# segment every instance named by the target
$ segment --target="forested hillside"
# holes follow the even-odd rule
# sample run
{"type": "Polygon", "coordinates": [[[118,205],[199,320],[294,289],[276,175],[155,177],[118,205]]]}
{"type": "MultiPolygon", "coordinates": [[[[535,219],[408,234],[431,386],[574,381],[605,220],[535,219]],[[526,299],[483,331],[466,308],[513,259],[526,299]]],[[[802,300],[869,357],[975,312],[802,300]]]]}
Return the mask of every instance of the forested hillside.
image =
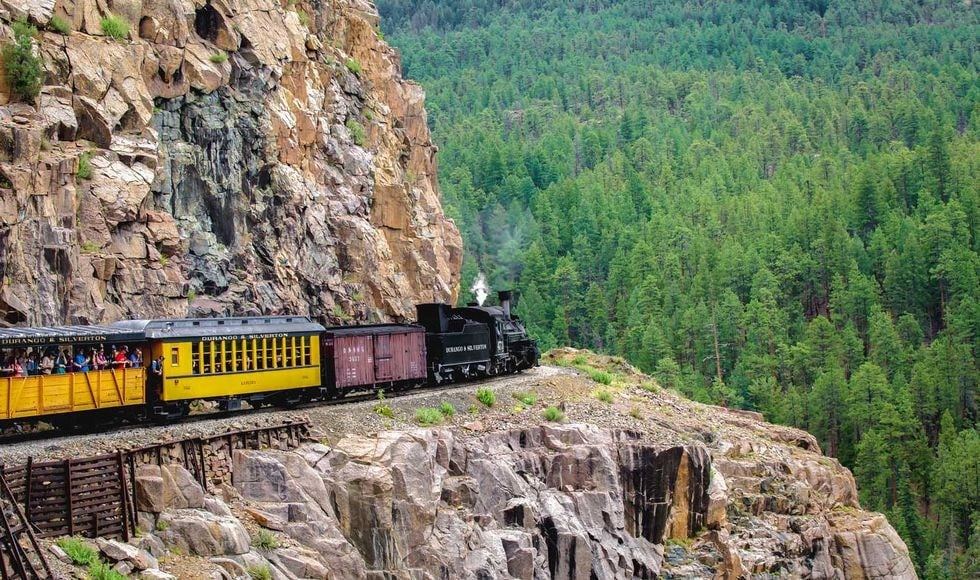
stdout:
{"type": "Polygon", "coordinates": [[[669,2],[640,0],[378,0],[388,40],[403,51],[405,75],[423,83],[440,155],[440,179],[448,213],[456,219],[465,238],[464,287],[482,270],[494,288],[517,287],[520,313],[545,347],[566,344],[620,354],[694,399],[759,410],[773,421],[804,427],[856,474],[865,508],[883,511],[904,537],[926,579],[980,576],[980,437],[977,430],[978,342],[980,338],[980,153],[979,12],[971,2],[855,0],[669,2]]]}

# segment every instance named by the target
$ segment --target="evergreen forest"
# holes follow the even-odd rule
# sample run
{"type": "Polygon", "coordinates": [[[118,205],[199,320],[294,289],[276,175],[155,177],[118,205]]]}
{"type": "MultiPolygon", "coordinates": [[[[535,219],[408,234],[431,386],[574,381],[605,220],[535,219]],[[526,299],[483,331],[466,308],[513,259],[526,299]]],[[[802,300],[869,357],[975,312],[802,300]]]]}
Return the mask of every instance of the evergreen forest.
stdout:
{"type": "Polygon", "coordinates": [[[388,41],[402,50],[404,74],[425,86],[430,125],[440,148],[440,179],[445,205],[465,236],[464,291],[481,271],[494,289],[517,288],[517,310],[544,348],[566,344],[620,355],[695,400],[761,411],[771,421],[806,428],[857,477],[863,508],[884,512],[908,544],[921,577],[931,579],[980,577],[980,443],[977,394],[980,329],[980,86],[978,79],[980,12],[970,0],[690,0],[377,0],[388,41]]]}

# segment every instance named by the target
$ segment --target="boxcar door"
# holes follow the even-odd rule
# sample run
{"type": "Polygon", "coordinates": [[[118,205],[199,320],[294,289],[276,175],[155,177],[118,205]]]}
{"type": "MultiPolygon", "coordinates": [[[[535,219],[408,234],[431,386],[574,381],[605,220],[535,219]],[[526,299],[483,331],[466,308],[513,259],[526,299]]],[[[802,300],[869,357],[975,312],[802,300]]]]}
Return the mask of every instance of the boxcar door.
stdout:
{"type": "Polygon", "coordinates": [[[377,382],[383,382],[397,380],[393,373],[392,360],[393,356],[392,347],[392,340],[393,336],[389,334],[374,335],[375,376],[377,382]]]}

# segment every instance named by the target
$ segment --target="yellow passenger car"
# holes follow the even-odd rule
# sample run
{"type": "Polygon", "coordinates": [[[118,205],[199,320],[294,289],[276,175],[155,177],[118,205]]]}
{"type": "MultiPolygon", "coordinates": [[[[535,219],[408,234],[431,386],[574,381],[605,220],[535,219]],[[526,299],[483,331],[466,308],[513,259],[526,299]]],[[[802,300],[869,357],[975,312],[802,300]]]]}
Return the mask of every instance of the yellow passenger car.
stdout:
{"type": "Polygon", "coordinates": [[[247,401],[253,404],[298,402],[318,391],[321,379],[319,334],[324,327],[303,316],[260,316],[255,317],[168,320],[128,321],[117,323],[113,326],[143,333],[148,343],[152,359],[158,361],[157,365],[149,366],[148,389],[154,413],[163,416],[186,413],[188,402],[195,400],[219,400],[224,407],[232,407],[239,401],[247,401]]]}
{"type": "Polygon", "coordinates": [[[112,327],[94,326],[66,326],[62,327],[18,328],[0,329],[0,427],[13,422],[43,420],[67,426],[82,426],[100,421],[104,417],[131,413],[135,416],[145,402],[145,371],[137,359],[131,357],[142,342],[142,333],[112,327]],[[114,359],[119,352],[124,353],[118,362],[114,359]]]}

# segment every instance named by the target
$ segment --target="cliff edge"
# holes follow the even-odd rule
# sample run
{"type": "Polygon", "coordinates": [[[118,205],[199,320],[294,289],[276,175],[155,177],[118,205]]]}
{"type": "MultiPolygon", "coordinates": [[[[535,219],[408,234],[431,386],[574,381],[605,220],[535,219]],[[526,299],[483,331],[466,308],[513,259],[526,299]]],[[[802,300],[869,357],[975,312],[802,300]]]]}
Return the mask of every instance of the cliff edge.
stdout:
{"type": "Polygon", "coordinates": [[[454,300],[462,251],[459,233],[440,207],[434,152],[426,120],[423,89],[400,77],[399,55],[381,39],[375,6],[362,0],[321,0],[281,3],[274,0],[4,0],[0,2],[0,33],[5,43],[13,38],[11,22],[26,19],[39,29],[33,47],[43,59],[43,88],[34,103],[13,102],[8,84],[0,87],[0,324],[96,323],[130,317],[279,313],[323,315],[335,322],[401,319],[412,315],[415,302],[454,300]],[[128,30],[116,39],[103,32],[107,17],[127,23],[128,30]]]}
{"type": "MultiPolygon", "coordinates": [[[[812,435],[764,422],[760,416],[691,402],[661,387],[620,360],[564,349],[549,358],[558,365],[481,383],[482,397],[475,386],[423,391],[392,398],[305,409],[301,415],[312,425],[314,440],[289,445],[268,438],[259,448],[232,447],[222,439],[200,451],[207,482],[203,489],[184,466],[189,464],[182,444],[137,469],[135,506],[143,536],[132,542],[159,558],[164,573],[181,578],[240,578],[253,569],[275,578],[503,578],[580,580],[614,578],[916,578],[907,547],[883,515],[861,510],[853,476],[835,460],[822,455],[812,435]]],[[[173,426],[165,433],[140,434],[154,441],[175,440],[196,428],[173,426]]],[[[99,450],[111,450],[121,436],[132,446],[131,435],[106,436],[99,450]]],[[[95,444],[71,442],[93,453],[95,444]]]]}

